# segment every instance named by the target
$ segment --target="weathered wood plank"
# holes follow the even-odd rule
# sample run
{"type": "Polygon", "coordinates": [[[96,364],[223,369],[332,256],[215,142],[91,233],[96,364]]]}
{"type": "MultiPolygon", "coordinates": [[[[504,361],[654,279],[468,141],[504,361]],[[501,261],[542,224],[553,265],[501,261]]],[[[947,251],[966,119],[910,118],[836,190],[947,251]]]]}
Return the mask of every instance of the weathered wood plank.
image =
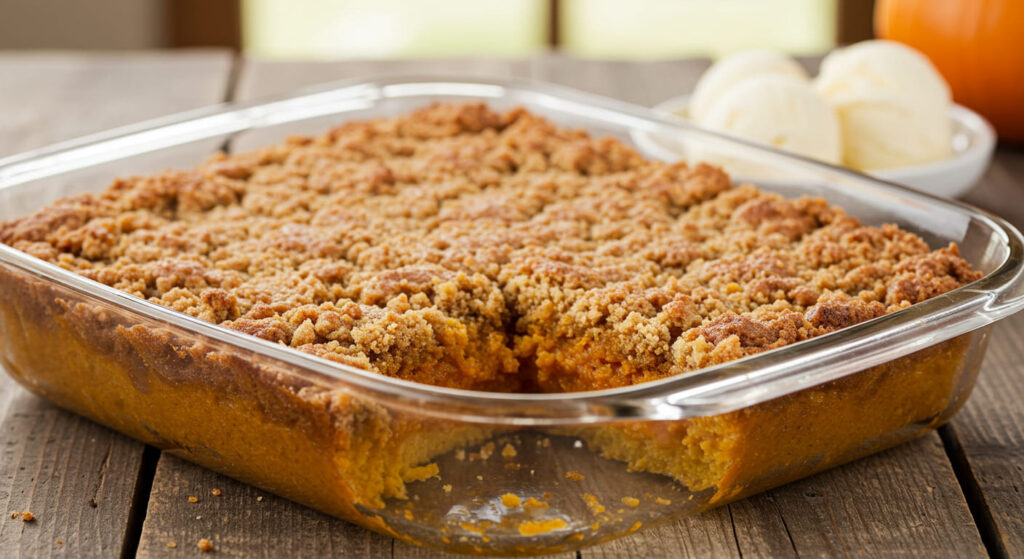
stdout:
{"type": "MultiPolygon", "coordinates": [[[[1021,357],[1021,348],[1024,344],[1024,312],[995,325],[974,393],[947,429],[956,453],[962,453],[964,469],[959,473],[972,493],[977,514],[993,522],[985,531],[995,552],[1004,552],[1009,556],[1024,556],[1024,409],[1020,404],[1024,399],[1024,392],[1020,380],[1024,375],[1024,361],[1021,357]]],[[[1003,217],[1019,228],[1024,228],[1024,153],[1018,148],[1002,146],[997,150],[993,163],[983,178],[964,199],[969,202],[1003,217]]]]}
{"type": "Polygon", "coordinates": [[[235,96],[236,100],[249,100],[278,94],[325,82],[363,77],[369,78],[385,75],[447,75],[503,77],[510,76],[528,76],[530,65],[528,61],[484,59],[450,60],[391,60],[369,61],[295,62],[282,62],[251,59],[246,61],[241,70],[235,96]]]}
{"type": "Polygon", "coordinates": [[[1014,224],[1019,229],[1024,228],[1024,149],[1001,146],[996,152],[992,164],[982,178],[963,199],[967,202],[1000,216],[1014,224]]]}
{"type": "Polygon", "coordinates": [[[741,557],[734,535],[728,506],[722,507],[695,516],[687,517],[646,530],[642,530],[629,536],[590,548],[586,548],[580,551],[581,557],[610,559],[625,557],[641,559],[659,557],[693,558],[712,557],[718,558],[741,557]]]}
{"type": "Polygon", "coordinates": [[[997,545],[1006,551],[1009,557],[1024,556],[1024,410],[1020,407],[1024,398],[1024,388],[1021,383],[1024,370],[1020,349],[1024,343],[1024,313],[1016,315],[994,329],[993,335],[974,394],[951,424],[951,432],[958,441],[969,463],[969,470],[963,473],[980,491],[981,503],[994,522],[993,531],[997,545]]]}
{"type": "Polygon", "coordinates": [[[0,555],[7,557],[42,557],[69,553],[73,556],[114,556],[121,553],[133,495],[142,457],[142,445],[82,418],[67,413],[26,394],[13,400],[0,427],[0,501],[4,515],[0,519],[0,555]],[[11,513],[32,512],[37,519],[29,524],[10,517],[11,513]]]}
{"type": "Polygon", "coordinates": [[[581,60],[553,54],[535,58],[531,62],[531,78],[563,85],[629,102],[646,106],[652,106],[669,98],[691,92],[702,72],[711,64],[707,59],[694,59],[652,62],[609,61],[601,60],[581,60]]]}
{"type": "MultiPolygon", "coordinates": [[[[0,557],[61,555],[78,557],[106,557],[119,555],[124,545],[131,507],[143,453],[143,445],[57,408],[19,388],[4,374],[0,378],[0,499],[5,511],[32,511],[38,520],[27,524],[7,518],[0,526],[0,557]]],[[[226,51],[201,51],[175,54],[89,55],[0,53],[0,157],[65,139],[223,100],[232,59],[226,51]]]]}
{"type": "MultiPolygon", "coordinates": [[[[979,491],[977,506],[983,509],[979,513],[992,519],[994,523],[989,532],[993,540],[989,543],[1011,556],[1024,556],[1024,407],[1020,406],[1024,398],[1024,361],[1021,357],[1021,348],[1024,344],[1024,313],[1020,313],[995,326],[975,391],[949,428],[949,432],[962,451],[969,467],[961,475],[971,487],[979,491]]],[[[1005,218],[1019,228],[1024,228],[1024,152],[1014,148],[1002,147],[997,151],[993,164],[979,184],[966,196],[966,200],[1005,218]]]]}
{"type": "Polygon", "coordinates": [[[14,153],[126,124],[216,103],[224,99],[232,61],[228,51],[201,50],[164,53],[96,55],[92,54],[0,53],[0,127],[0,157],[14,153]]]}
{"type": "MultiPolygon", "coordinates": [[[[986,556],[985,549],[938,435],[932,433],[917,440],[845,466],[771,491],[764,498],[770,499],[785,526],[781,534],[788,535],[797,554],[804,556],[856,557],[917,556],[959,558],[986,556]]],[[[744,556],[776,557],[776,553],[764,549],[764,538],[740,533],[739,540],[744,556]]],[[[781,533],[776,529],[767,538],[778,537],[781,533]]]]}
{"type": "Polygon", "coordinates": [[[744,555],[780,558],[797,556],[797,550],[777,501],[771,491],[728,505],[737,546],[744,555]]]}
{"type": "Polygon", "coordinates": [[[392,539],[340,520],[335,519],[167,454],[162,454],[157,469],[138,553],[139,558],[164,557],[170,550],[169,545],[173,542],[175,553],[200,555],[197,544],[202,537],[211,541],[219,557],[381,557],[391,555],[392,539]],[[196,503],[189,502],[189,496],[199,499],[196,503]],[[219,496],[212,493],[215,488],[221,491],[219,496]]]}

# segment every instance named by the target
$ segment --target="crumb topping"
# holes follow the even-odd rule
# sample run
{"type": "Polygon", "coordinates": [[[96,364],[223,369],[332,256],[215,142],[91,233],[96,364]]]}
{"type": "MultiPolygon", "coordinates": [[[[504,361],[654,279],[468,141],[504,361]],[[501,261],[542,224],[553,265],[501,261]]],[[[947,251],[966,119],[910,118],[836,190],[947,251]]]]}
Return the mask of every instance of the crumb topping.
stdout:
{"type": "Polygon", "coordinates": [[[571,471],[566,471],[563,475],[564,478],[568,480],[577,482],[582,481],[586,479],[583,474],[576,470],[569,470],[571,471]]]}
{"type": "Polygon", "coordinates": [[[481,103],[431,106],[406,116],[343,124],[318,137],[295,137],[282,144],[235,155],[218,155],[195,169],[119,180],[103,193],[68,197],[30,216],[0,225],[0,242],[110,286],[201,319],[325,358],[383,374],[436,385],[499,391],[576,391],[622,386],[675,375],[801,341],[889,313],[956,288],[981,277],[958,254],[955,244],[932,251],[922,239],[891,224],[872,228],[817,198],[786,199],[748,185],[735,186],[717,167],[647,161],[619,141],[561,128],[520,108],[499,114],[481,103]]]}

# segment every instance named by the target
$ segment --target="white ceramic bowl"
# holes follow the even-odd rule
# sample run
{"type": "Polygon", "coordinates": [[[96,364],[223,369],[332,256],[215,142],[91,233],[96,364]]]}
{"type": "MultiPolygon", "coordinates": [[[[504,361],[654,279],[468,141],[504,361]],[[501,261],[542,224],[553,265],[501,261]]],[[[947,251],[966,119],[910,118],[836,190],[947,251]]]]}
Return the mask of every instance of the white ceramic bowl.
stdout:
{"type": "MultiPolygon", "coordinates": [[[[926,164],[866,172],[868,174],[884,180],[904,185],[933,194],[954,197],[964,195],[982,175],[991,160],[996,141],[996,135],[992,126],[980,115],[960,105],[953,105],[950,110],[949,116],[953,125],[952,154],[948,159],[926,164]]],[[[647,156],[666,161],[674,161],[686,156],[685,148],[680,142],[641,131],[632,131],[632,137],[639,150],[647,156]]],[[[688,111],[690,95],[670,99],[655,106],[656,111],[685,118],[688,111]]]]}

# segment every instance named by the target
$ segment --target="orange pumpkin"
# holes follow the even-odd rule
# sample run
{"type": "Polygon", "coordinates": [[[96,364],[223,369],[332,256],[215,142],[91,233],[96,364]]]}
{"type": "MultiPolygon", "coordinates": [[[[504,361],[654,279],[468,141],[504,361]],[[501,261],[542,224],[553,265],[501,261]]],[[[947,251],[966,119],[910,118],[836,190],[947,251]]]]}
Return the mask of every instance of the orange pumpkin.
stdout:
{"type": "Polygon", "coordinates": [[[980,113],[992,122],[1002,140],[1024,143],[1024,0],[879,0],[875,13],[875,29],[879,37],[898,41],[920,50],[929,57],[950,84],[955,101],[980,113]]]}

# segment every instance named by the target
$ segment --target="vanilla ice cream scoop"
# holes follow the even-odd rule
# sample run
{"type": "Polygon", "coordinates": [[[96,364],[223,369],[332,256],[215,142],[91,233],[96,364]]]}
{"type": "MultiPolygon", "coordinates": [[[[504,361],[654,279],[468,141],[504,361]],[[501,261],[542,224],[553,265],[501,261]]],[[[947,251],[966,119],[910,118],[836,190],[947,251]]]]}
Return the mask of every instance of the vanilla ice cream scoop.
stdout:
{"type": "Polygon", "coordinates": [[[769,50],[754,50],[737,53],[720,59],[703,74],[698,82],[692,95],[689,110],[689,117],[698,121],[704,118],[718,99],[744,80],[763,75],[782,75],[804,80],[808,79],[806,72],[796,61],[782,53],[769,50]]]}
{"type": "Polygon", "coordinates": [[[730,133],[778,148],[832,163],[839,163],[842,153],[841,134],[837,118],[830,106],[813,91],[808,82],[791,76],[763,75],[745,80],[733,87],[719,98],[703,118],[697,119],[697,123],[705,127],[730,133]]]}
{"type": "Polygon", "coordinates": [[[814,84],[815,89],[833,108],[841,123],[844,148],[843,164],[862,170],[873,170],[916,165],[943,159],[951,155],[952,129],[949,115],[951,97],[948,85],[926,57],[910,47],[890,41],[867,41],[832,52],[823,60],[820,73],[814,84]]]}

